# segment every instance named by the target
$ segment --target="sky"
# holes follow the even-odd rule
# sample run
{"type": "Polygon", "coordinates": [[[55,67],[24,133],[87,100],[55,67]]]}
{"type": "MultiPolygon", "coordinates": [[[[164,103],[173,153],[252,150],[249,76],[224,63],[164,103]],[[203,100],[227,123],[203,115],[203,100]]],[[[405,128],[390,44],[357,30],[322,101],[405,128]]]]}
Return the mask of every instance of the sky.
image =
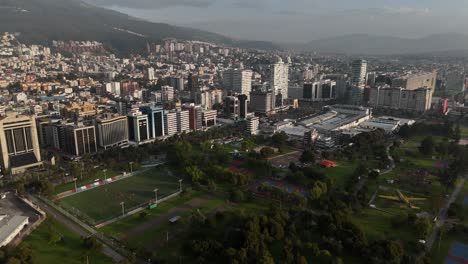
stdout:
{"type": "Polygon", "coordinates": [[[295,43],[306,42],[318,39],[353,34],[362,34],[416,38],[441,33],[459,33],[468,34],[468,0],[463,0],[86,0],[92,3],[155,22],[160,22],[206,30],[239,39],[262,40],[287,43],[295,43]]]}

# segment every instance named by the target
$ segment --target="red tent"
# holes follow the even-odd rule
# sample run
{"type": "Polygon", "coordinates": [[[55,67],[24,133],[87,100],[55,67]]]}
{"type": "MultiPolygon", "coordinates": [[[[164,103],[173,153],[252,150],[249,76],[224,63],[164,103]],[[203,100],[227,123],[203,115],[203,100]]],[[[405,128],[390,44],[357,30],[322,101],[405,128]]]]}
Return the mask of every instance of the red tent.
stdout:
{"type": "Polygon", "coordinates": [[[326,168],[336,167],[337,165],[337,163],[333,161],[327,160],[321,160],[320,163],[320,165],[326,168]]]}

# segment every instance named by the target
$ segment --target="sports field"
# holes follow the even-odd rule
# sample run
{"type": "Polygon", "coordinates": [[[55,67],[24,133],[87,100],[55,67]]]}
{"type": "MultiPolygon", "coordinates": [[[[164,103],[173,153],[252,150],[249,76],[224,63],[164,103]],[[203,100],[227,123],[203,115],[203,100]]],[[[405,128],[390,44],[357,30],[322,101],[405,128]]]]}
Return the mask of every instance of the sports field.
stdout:
{"type": "Polygon", "coordinates": [[[137,174],[135,176],[112,183],[62,199],[60,202],[61,206],[81,216],[85,216],[96,223],[117,216],[122,213],[122,207],[120,203],[124,201],[124,206],[126,211],[155,199],[155,194],[154,190],[157,189],[158,200],[179,190],[179,185],[178,178],[173,175],[166,167],[157,167],[157,168],[137,174]]]}

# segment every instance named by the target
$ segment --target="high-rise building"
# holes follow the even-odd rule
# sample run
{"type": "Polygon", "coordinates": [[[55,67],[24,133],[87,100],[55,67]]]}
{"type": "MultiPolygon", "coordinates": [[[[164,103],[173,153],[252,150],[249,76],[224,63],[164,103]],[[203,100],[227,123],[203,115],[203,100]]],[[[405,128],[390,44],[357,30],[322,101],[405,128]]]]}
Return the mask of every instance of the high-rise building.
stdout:
{"type": "Polygon", "coordinates": [[[186,133],[190,131],[190,115],[188,110],[179,110],[176,112],[177,122],[177,133],[186,133]]]}
{"type": "MultiPolygon", "coordinates": [[[[288,98],[289,76],[289,64],[283,62],[280,57],[277,63],[271,65],[270,70],[270,88],[273,93],[273,97],[274,96],[282,95],[281,96],[280,100],[274,100],[275,102],[282,103],[282,99],[283,100],[288,98]]],[[[283,106],[278,104],[275,106],[283,106]]]]}
{"type": "Polygon", "coordinates": [[[164,111],[162,107],[158,106],[143,106],[145,107],[140,107],[140,109],[144,114],[148,115],[150,138],[154,139],[158,138],[163,137],[165,136],[164,119],[164,111]]]}
{"type": "Polygon", "coordinates": [[[303,99],[307,100],[316,101],[322,101],[326,100],[335,99],[336,97],[336,83],[335,81],[327,80],[320,80],[320,81],[309,83],[304,83],[303,90],[303,99]]]}
{"type": "Polygon", "coordinates": [[[256,91],[251,93],[250,103],[250,107],[251,111],[258,113],[264,114],[268,114],[274,110],[274,97],[272,92],[268,92],[256,91]]]}
{"type": "Polygon", "coordinates": [[[359,87],[363,87],[366,85],[367,67],[367,61],[365,60],[355,60],[354,62],[353,60],[351,67],[352,73],[352,77],[351,81],[352,85],[359,87]]]}
{"type": "Polygon", "coordinates": [[[247,95],[241,94],[242,95],[238,95],[239,105],[239,116],[241,119],[245,119],[247,117],[248,111],[248,99],[247,95]]]}
{"type": "Polygon", "coordinates": [[[162,102],[170,102],[174,101],[174,88],[170,86],[162,86],[161,88],[161,92],[162,102]]]}
{"type": "Polygon", "coordinates": [[[170,137],[175,135],[178,133],[177,120],[177,113],[173,111],[166,111],[164,115],[164,126],[165,132],[164,132],[167,137],[170,137]]]}
{"type": "Polygon", "coordinates": [[[200,89],[199,90],[198,76],[194,75],[191,72],[188,77],[187,87],[190,92],[190,97],[191,95],[192,100],[195,100],[200,89]]]}
{"type": "Polygon", "coordinates": [[[408,89],[388,87],[376,87],[370,89],[370,96],[369,105],[375,108],[382,108],[399,109],[412,111],[419,112],[425,112],[431,108],[432,96],[432,89],[425,87],[417,89],[408,89]]]}
{"type": "Polygon", "coordinates": [[[151,67],[147,69],[147,74],[148,80],[153,81],[151,80],[155,80],[155,72],[154,68],[151,67]]]}
{"type": "Polygon", "coordinates": [[[0,147],[2,151],[2,157],[1,161],[2,169],[10,170],[12,174],[15,174],[23,172],[29,168],[38,166],[42,164],[37,130],[36,125],[35,117],[31,116],[9,116],[1,118],[0,122],[0,147]]]}
{"type": "Polygon", "coordinates": [[[246,123],[247,121],[247,133],[250,135],[257,135],[259,130],[259,117],[256,117],[255,116],[247,118],[246,123]]]}
{"type": "Polygon", "coordinates": [[[224,116],[227,118],[234,120],[238,120],[240,116],[240,109],[239,100],[237,97],[233,96],[228,96],[224,98],[224,116]]]}
{"type": "Polygon", "coordinates": [[[96,133],[95,126],[90,124],[79,123],[75,123],[66,125],[65,130],[65,151],[70,154],[74,156],[80,157],[86,154],[91,154],[97,152],[97,148],[96,133]]]}
{"type": "Polygon", "coordinates": [[[248,98],[252,89],[252,78],[253,72],[250,70],[230,69],[223,72],[223,85],[226,90],[239,94],[245,94],[248,98]]]}
{"type": "Polygon", "coordinates": [[[206,110],[202,112],[202,126],[204,127],[208,127],[215,126],[217,122],[217,111],[215,110],[206,110]]]}
{"type": "Polygon", "coordinates": [[[189,104],[191,105],[186,105],[182,108],[185,110],[188,110],[189,114],[189,125],[191,130],[198,130],[202,129],[203,124],[202,123],[202,114],[203,110],[201,106],[193,105],[195,104],[189,104]]]}
{"type": "Polygon", "coordinates": [[[150,134],[148,122],[148,115],[143,114],[142,112],[137,109],[132,109],[132,110],[128,115],[129,138],[129,140],[134,142],[138,145],[143,144],[149,141],[150,139],[150,134]]]}
{"type": "Polygon", "coordinates": [[[129,142],[128,125],[128,121],[126,116],[122,116],[117,114],[105,114],[96,118],[96,130],[97,136],[98,146],[105,149],[116,147],[127,147],[129,142]]]}
{"type": "Polygon", "coordinates": [[[170,86],[174,87],[175,90],[179,91],[179,92],[184,90],[184,78],[182,77],[168,77],[168,82],[170,86]]]}

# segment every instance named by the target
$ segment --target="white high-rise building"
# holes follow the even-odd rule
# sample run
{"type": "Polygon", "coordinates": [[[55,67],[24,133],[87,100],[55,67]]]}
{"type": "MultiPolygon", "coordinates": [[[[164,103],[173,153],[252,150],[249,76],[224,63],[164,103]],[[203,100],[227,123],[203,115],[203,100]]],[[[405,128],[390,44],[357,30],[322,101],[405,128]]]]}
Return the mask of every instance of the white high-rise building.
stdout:
{"type": "Polygon", "coordinates": [[[155,72],[154,68],[150,67],[150,69],[149,67],[147,71],[148,79],[149,81],[150,79],[150,81],[155,79],[155,72]]]}
{"type": "Polygon", "coordinates": [[[162,86],[161,88],[161,92],[162,102],[172,102],[174,99],[174,88],[170,86],[162,86]]]}
{"type": "Polygon", "coordinates": [[[181,111],[177,111],[177,132],[180,133],[189,132],[190,130],[190,118],[189,111],[187,110],[179,110],[181,111]]]}
{"type": "Polygon", "coordinates": [[[250,70],[230,69],[223,72],[223,84],[225,89],[231,91],[249,96],[252,89],[252,84],[251,86],[253,72],[250,70]]]}
{"type": "Polygon", "coordinates": [[[367,67],[367,61],[365,60],[356,60],[354,61],[353,61],[351,66],[352,70],[352,85],[359,87],[363,87],[366,85],[367,67]]]}
{"type": "Polygon", "coordinates": [[[274,96],[281,94],[283,100],[287,98],[288,98],[289,74],[289,64],[283,62],[281,58],[280,57],[277,63],[271,65],[270,78],[270,87],[273,92],[274,92],[274,96]]]}
{"type": "Polygon", "coordinates": [[[176,134],[177,134],[178,130],[177,123],[177,113],[175,112],[166,111],[164,115],[164,132],[166,136],[170,137],[176,134]]]}

